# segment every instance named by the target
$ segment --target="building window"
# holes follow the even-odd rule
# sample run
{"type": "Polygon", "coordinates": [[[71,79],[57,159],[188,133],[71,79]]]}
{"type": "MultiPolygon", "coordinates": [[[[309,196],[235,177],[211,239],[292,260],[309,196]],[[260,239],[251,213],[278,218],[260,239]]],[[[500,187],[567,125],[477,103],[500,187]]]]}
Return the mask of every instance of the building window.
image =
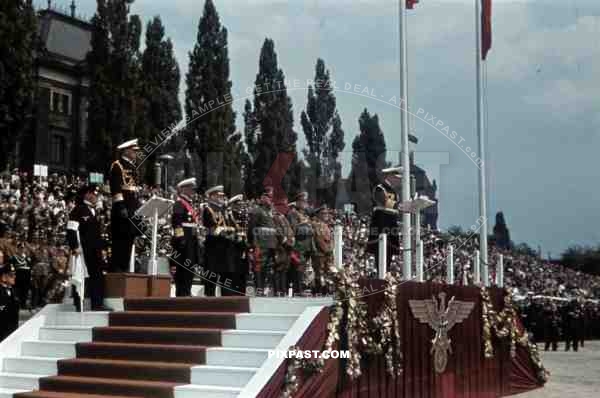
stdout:
{"type": "Polygon", "coordinates": [[[71,114],[71,96],[69,93],[52,90],[51,101],[50,107],[52,112],[57,113],[69,115],[71,114]]]}
{"type": "Polygon", "coordinates": [[[57,164],[63,164],[65,160],[65,137],[58,135],[53,135],[51,138],[51,143],[50,152],[51,162],[57,164]]]}

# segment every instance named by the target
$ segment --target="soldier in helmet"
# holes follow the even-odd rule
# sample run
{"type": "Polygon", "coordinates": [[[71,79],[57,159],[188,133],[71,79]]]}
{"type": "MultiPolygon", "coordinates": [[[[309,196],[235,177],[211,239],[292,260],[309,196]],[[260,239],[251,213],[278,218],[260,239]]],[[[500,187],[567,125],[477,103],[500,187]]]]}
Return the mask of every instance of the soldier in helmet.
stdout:
{"type": "Polygon", "coordinates": [[[112,246],[112,257],[111,272],[128,272],[133,244],[136,236],[141,235],[141,231],[136,224],[134,215],[140,204],[138,194],[139,188],[137,180],[137,168],[135,162],[136,152],[139,148],[137,138],[121,144],[116,148],[122,152],[121,158],[114,161],[110,169],[110,188],[112,196],[111,224],[112,246]]]}
{"type": "Polygon", "coordinates": [[[196,178],[189,178],[182,181],[177,184],[178,196],[173,206],[172,223],[174,231],[174,235],[172,239],[172,248],[182,256],[176,259],[171,258],[171,271],[175,274],[176,296],[178,297],[191,295],[191,291],[194,275],[193,266],[199,263],[198,225],[199,217],[192,204],[192,198],[196,184],[196,178]]]}
{"type": "Polygon", "coordinates": [[[295,205],[288,214],[288,219],[295,235],[295,244],[294,249],[298,254],[299,260],[296,267],[291,270],[291,276],[290,281],[293,285],[296,292],[301,292],[307,263],[314,253],[315,248],[313,227],[309,216],[310,210],[308,204],[308,192],[300,192],[295,198],[295,205]]]}

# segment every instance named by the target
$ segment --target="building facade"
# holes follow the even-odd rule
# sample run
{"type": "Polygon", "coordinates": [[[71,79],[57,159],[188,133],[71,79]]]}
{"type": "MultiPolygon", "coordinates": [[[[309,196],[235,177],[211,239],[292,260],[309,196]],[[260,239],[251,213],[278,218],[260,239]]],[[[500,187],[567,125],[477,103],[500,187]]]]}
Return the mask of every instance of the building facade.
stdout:
{"type": "Polygon", "coordinates": [[[91,24],[76,17],[73,6],[71,15],[49,8],[38,12],[38,25],[41,47],[35,54],[35,67],[34,74],[36,81],[34,119],[33,128],[18,145],[17,151],[21,169],[32,170],[35,164],[47,165],[50,172],[84,172],[86,168],[83,148],[85,148],[87,124],[89,79],[86,73],[86,55],[91,49],[91,24]]]}

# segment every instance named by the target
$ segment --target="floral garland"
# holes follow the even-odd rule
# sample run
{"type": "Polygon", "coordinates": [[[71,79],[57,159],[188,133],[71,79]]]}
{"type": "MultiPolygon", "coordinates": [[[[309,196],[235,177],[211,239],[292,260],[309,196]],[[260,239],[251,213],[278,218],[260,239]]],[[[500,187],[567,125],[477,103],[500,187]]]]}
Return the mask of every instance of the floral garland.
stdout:
{"type": "Polygon", "coordinates": [[[504,300],[504,308],[498,313],[493,310],[489,294],[485,287],[481,287],[481,291],[482,305],[483,309],[482,313],[483,327],[484,351],[485,358],[493,358],[494,352],[491,337],[491,331],[493,330],[498,338],[503,339],[508,337],[510,340],[510,354],[513,359],[516,355],[516,345],[518,344],[527,349],[536,370],[538,378],[541,382],[545,383],[548,379],[549,373],[544,367],[542,362],[536,345],[531,342],[525,330],[520,331],[517,322],[517,315],[510,292],[505,291],[504,300]]]}
{"type": "MultiPolygon", "coordinates": [[[[300,377],[309,377],[322,371],[324,367],[324,360],[321,358],[317,359],[313,358],[304,358],[302,359],[295,357],[290,360],[288,365],[285,377],[284,386],[281,396],[281,398],[292,398],[298,390],[300,386],[300,377]]],[[[291,346],[288,351],[294,351],[296,352],[301,351],[299,347],[295,346],[291,346]]]]}
{"type": "Polygon", "coordinates": [[[370,353],[377,354],[384,354],[386,362],[386,371],[394,378],[401,375],[403,371],[402,363],[403,359],[400,332],[400,326],[398,318],[397,305],[397,288],[400,282],[391,273],[387,273],[385,278],[386,284],[384,294],[384,302],[380,312],[372,321],[372,329],[375,336],[372,348],[370,353]]]}

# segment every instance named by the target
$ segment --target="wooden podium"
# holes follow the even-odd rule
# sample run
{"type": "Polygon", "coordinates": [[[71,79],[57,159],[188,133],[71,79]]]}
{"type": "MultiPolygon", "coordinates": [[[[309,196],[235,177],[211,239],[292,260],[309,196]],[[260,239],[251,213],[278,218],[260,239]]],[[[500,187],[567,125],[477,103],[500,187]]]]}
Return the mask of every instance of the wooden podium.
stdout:
{"type": "Polygon", "coordinates": [[[155,297],[170,297],[171,283],[171,277],[167,275],[153,275],[129,273],[109,273],[105,275],[105,298],[132,298],[155,297]]]}

